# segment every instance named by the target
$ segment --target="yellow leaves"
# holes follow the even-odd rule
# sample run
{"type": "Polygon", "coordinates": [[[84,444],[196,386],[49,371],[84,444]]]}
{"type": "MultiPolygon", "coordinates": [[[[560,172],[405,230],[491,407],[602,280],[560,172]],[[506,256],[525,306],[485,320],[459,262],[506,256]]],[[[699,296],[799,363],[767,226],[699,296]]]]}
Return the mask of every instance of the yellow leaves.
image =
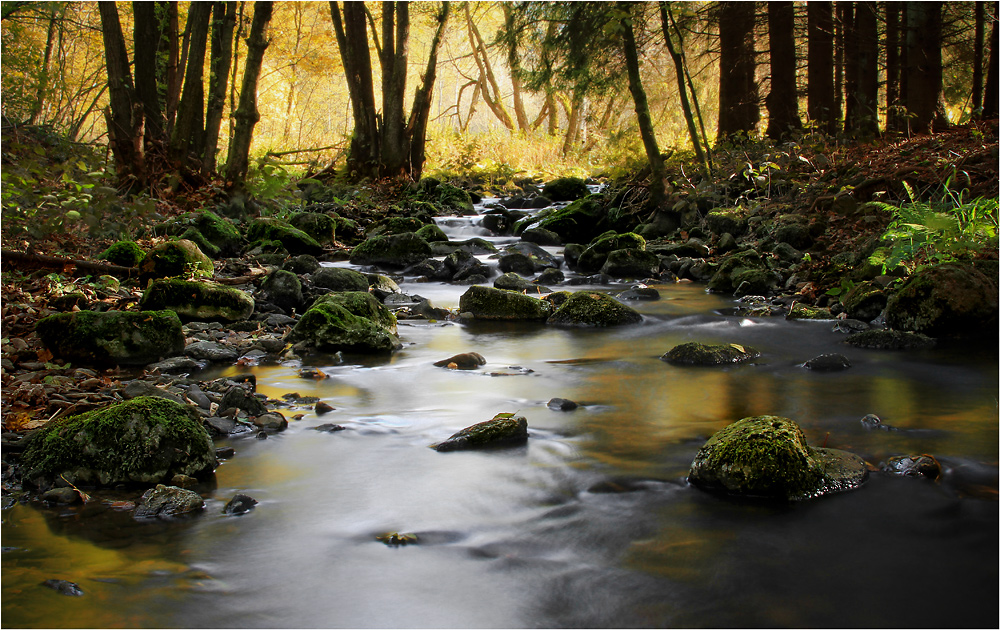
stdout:
{"type": "Polygon", "coordinates": [[[739,344],[731,343],[730,346],[735,349],[739,352],[745,354],[746,352],[745,348],[739,344]]]}

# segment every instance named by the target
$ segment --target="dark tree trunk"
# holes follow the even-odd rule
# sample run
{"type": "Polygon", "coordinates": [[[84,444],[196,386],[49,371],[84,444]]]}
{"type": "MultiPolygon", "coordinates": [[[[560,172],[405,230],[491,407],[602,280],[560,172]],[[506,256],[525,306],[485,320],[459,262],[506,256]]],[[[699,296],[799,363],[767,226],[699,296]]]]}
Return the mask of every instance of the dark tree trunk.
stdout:
{"type": "Polygon", "coordinates": [[[51,3],[46,38],[46,44],[43,56],[42,66],[38,81],[35,98],[28,119],[28,124],[35,124],[43,110],[47,94],[49,73],[52,52],[55,41],[56,28],[62,12],[58,4],[51,3]]]}
{"type": "Polygon", "coordinates": [[[935,127],[941,128],[945,123],[942,95],[942,60],[941,55],[942,41],[941,37],[942,25],[941,18],[942,2],[931,2],[908,2],[908,30],[907,45],[909,57],[909,64],[907,68],[908,82],[907,105],[911,132],[916,134],[931,133],[935,127]]]}
{"type": "Polygon", "coordinates": [[[348,86],[354,123],[354,128],[347,157],[347,167],[351,179],[358,180],[367,177],[377,177],[380,151],[373,82],[364,5],[358,2],[344,2],[342,19],[338,2],[330,2],[331,14],[348,86]]]}
{"type": "Polygon", "coordinates": [[[982,115],[984,119],[992,119],[998,117],[998,93],[1000,89],[997,83],[997,67],[998,63],[997,52],[999,40],[998,35],[998,28],[998,4],[994,1],[993,8],[989,62],[987,73],[982,115]]]}
{"type": "Polygon", "coordinates": [[[900,33],[899,42],[899,87],[898,106],[895,113],[897,120],[898,131],[905,131],[908,127],[907,118],[908,107],[907,102],[908,96],[909,74],[908,69],[909,65],[908,30],[908,2],[900,2],[899,7],[900,16],[899,29],[900,33]]]}
{"type": "Polygon", "coordinates": [[[236,2],[214,2],[212,21],[209,90],[205,121],[205,140],[202,155],[202,172],[207,174],[215,170],[219,137],[227,92],[229,72],[232,61],[232,49],[236,18],[236,2]]]}
{"type": "Polygon", "coordinates": [[[430,53],[421,86],[416,91],[407,127],[406,133],[409,138],[410,148],[409,165],[411,170],[409,174],[415,181],[420,178],[425,157],[426,133],[432,101],[433,90],[436,78],[437,57],[444,31],[450,12],[450,2],[442,2],[441,9],[437,16],[438,26],[431,44],[430,53]]]}
{"type": "Polygon", "coordinates": [[[148,140],[164,140],[164,122],[157,87],[157,63],[159,36],[159,27],[156,15],[156,6],[150,2],[133,2],[134,26],[133,30],[135,46],[134,58],[136,95],[143,108],[145,121],[145,135],[148,140]]]}
{"type": "Polygon", "coordinates": [[[186,161],[191,150],[201,151],[204,131],[204,98],[203,72],[212,7],[211,2],[196,2],[191,5],[188,18],[189,22],[189,50],[182,97],[178,107],[177,117],[171,140],[171,149],[175,158],[186,161]]]}
{"type": "Polygon", "coordinates": [[[772,1],[767,3],[770,55],[771,88],[766,100],[769,119],[766,133],[772,140],[778,140],[793,131],[801,129],[801,121],[799,117],[796,78],[796,59],[794,5],[791,1],[772,1]]]}
{"type": "Polygon", "coordinates": [[[697,128],[686,88],[684,62],[681,54],[674,46],[669,31],[669,25],[672,20],[672,16],[666,2],[660,0],[659,5],[662,31],[666,46],[674,65],[682,108],[690,139],[696,155],[706,174],[711,174],[711,165],[706,155],[702,142],[707,146],[707,139],[699,137],[697,128]]]}
{"type": "Polygon", "coordinates": [[[855,2],[845,2],[837,2],[838,14],[841,19],[842,36],[844,51],[844,70],[843,111],[844,123],[843,128],[846,133],[854,130],[857,102],[854,96],[857,90],[858,68],[858,41],[855,20],[855,2]]]}
{"type": "Polygon", "coordinates": [[[809,117],[821,130],[829,134],[835,133],[837,114],[833,108],[834,100],[834,39],[833,2],[809,1],[807,5],[808,31],[808,50],[807,109],[809,117]]]}
{"type": "Polygon", "coordinates": [[[847,108],[845,120],[845,130],[854,131],[863,136],[870,136],[878,133],[877,91],[878,87],[878,47],[876,6],[874,2],[864,1],[855,3],[853,27],[849,32],[851,36],[847,44],[847,50],[854,51],[848,64],[849,69],[848,92],[846,96],[847,108]]]}
{"type": "Polygon", "coordinates": [[[135,98],[125,43],[115,2],[103,1],[98,3],[108,76],[110,111],[106,112],[110,144],[115,160],[117,173],[120,183],[130,185],[137,182],[141,187],[145,182],[145,166],[141,143],[142,111],[135,98]]]}
{"type": "Polygon", "coordinates": [[[983,69],[985,54],[985,42],[986,2],[975,2],[975,25],[973,59],[973,68],[971,106],[973,117],[978,117],[982,108],[983,98],[983,69]]]}
{"type": "Polygon", "coordinates": [[[650,194],[649,205],[653,208],[658,208],[665,198],[664,173],[664,164],[658,146],[646,96],[641,80],[637,48],[632,26],[628,3],[619,3],[619,7],[624,9],[625,15],[620,22],[622,29],[623,50],[628,77],[629,88],[633,101],[640,133],[651,171],[650,180],[650,194]]]}
{"type": "MultiPolygon", "coordinates": [[[[512,93],[516,120],[519,131],[528,131],[531,127],[525,109],[522,96],[522,85],[520,76],[521,68],[520,55],[516,44],[508,46],[508,65],[511,77],[512,93]]],[[[511,5],[507,3],[502,3],[505,19],[505,29],[512,30],[514,22],[511,5]]]]}
{"type": "Polygon", "coordinates": [[[181,90],[181,73],[179,69],[180,48],[178,26],[178,11],[176,2],[158,1],[155,2],[159,31],[157,36],[159,41],[158,50],[162,53],[157,56],[157,73],[158,95],[165,115],[164,138],[171,137],[181,90]],[[161,54],[165,51],[166,55],[161,54]]]}
{"type": "Polygon", "coordinates": [[[238,107],[234,115],[236,124],[226,163],[226,180],[233,183],[244,180],[248,170],[249,153],[254,127],[261,117],[257,108],[257,87],[264,55],[269,43],[266,33],[273,11],[273,2],[257,0],[254,4],[254,14],[247,42],[247,54],[238,107]]]}
{"type": "Polygon", "coordinates": [[[847,20],[847,11],[850,6],[849,2],[842,1],[835,4],[836,18],[834,22],[835,43],[834,74],[833,124],[835,133],[841,129],[841,121],[843,116],[844,106],[845,78],[845,46],[846,42],[845,24],[847,20]]]}
{"type": "Polygon", "coordinates": [[[719,115],[717,136],[719,140],[742,134],[752,134],[759,120],[758,88],[755,78],[754,27],[755,15],[755,2],[719,2],[719,29],[721,53],[720,60],[721,73],[719,91],[719,115]]]}
{"type": "Polygon", "coordinates": [[[886,98],[887,114],[886,129],[892,131],[899,131],[901,127],[899,113],[900,109],[900,57],[899,52],[900,30],[900,5],[895,2],[882,2],[885,12],[886,34],[885,40],[886,58],[886,98]]]}
{"type": "Polygon", "coordinates": [[[394,177],[409,173],[409,144],[405,130],[404,105],[408,52],[409,21],[408,2],[382,2],[382,100],[383,126],[381,136],[380,175],[394,177]]]}

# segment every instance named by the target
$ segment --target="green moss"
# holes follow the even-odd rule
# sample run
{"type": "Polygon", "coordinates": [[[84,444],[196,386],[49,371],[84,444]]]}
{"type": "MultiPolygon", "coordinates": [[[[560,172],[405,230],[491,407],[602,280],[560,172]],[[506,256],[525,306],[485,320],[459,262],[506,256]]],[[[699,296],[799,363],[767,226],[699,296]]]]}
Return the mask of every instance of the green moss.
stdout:
{"type": "Polygon", "coordinates": [[[706,344],[695,342],[690,342],[676,346],[660,357],[663,360],[675,365],[690,365],[709,366],[733,364],[746,362],[761,356],[760,352],[754,348],[737,344],[706,344]]]}
{"type": "Polygon", "coordinates": [[[542,193],[545,197],[555,202],[572,201],[587,196],[590,192],[583,179],[575,177],[563,177],[548,182],[544,187],[542,193]]]}
{"type": "Polygon", "coordinates": [[[146,310],[159,310],[170,309],[186,320],[217,321],[240,321],[248,318],[254,311],[254,300],[244,291],[212,282],[202,281],[190,281],[174,278],[153,281],[144,292],[140,306],[146,310]]]}
{"type": "Polygon", "coordinates": [[[214,273],[214,265],[211,259],[203,253],[197,245],[190,240],[183,239],[162,243],[150,250],[139,264],[140,274],[140,282],[144,284],[153,279],[193,275],[204,277],[211,277],[214,273]]]}
{"type": "Polygon", "coordinates": [[[470,426],[450,436],[447,440],[431,447],[439,451],[447,451],[524,443],[528,439],[527,422],[524,417],[506,413],[496,415],[493,419],[470,426]]]}
{"type": "Polygon", "coordinates": [[[202,232],[192,227],[185,231],[180,238],[192,241],[205,253],[212,258],[218,258],[221,254],[221,248],[210,242],[202,232]]]}
{"type": "Polygon", "coordinates": [[[350,260],[352,264],[372,264],[396,267],[404,267],[415,264],[432,256],[431,246],[424,240],[415,234],[411,233],[372,237],[355,247],[351,254],[350,260]]]}
{"type": "Polygon", "coordinates": [[[461,313],[470,313],[477,319],[514,321],[518,320],[533,321],[538,321],[547,319],[551,313],[551,304],[520,293],[476,285],[471,287],[461,296],[459,307],[461,313]]]}
{"type": "Polygon", "coordinates": [[[583,271],[598,271],[605,263],[608,256],[612,251],[623,250],[645,250],[647,241],[641,236],[632,232],[617,234],[612,232],[598,237],[586,248],[580,256],[577,265],[583,271]]]}
{"type": "Polygon", "coordinates": [[[153,483],[169,479],[175,474],[195,475],[212,471],[216,462],[212,443],[194,408],[157,397],[140,397],[113,406],[52,422],[33,434],[22,456],[22,463],[27,479],[41,478],[53,481],[62,476],[72,483],[111,485],[130,482],[153,483]]]}
{"type": "Polygon", "coordinates": [[[119,311],[102,312],[81,311],[73,313],[60,313],[40,320],[36,325],[36,331],[41,341],[54,355],[76,363],[103,365],[142,365],[182,352],[184,347],[184,337],[178,315],[171,311],[143,311],[139,312],[119,311]]]}
{"type": "Polygon", "coordinates": [[[281,220],[273,218],[260,218],[251,222],[246,235],[251,242],[276,240],[280,242],[288,252],[294,255],[304,254],[317,255],[322,253],[322,248],[318,242],[306,233],[281,220]]]}
{"type": "Polygon", "coordinates": [[[447,236],[441,228],[435,224],[428,224],[423,226],[416,231],[416,235],[422,238],[429,243],[436,242],[446,242],[449,240],[447,236]]]}
{"type": "Polygon", "coordinates": [[[587,243],[596,236],[604,232],[604,223],[605,215],[603,207],[604,195],[593,194],[577,200],[567,206],[549,213],[537,223],[537,227],[549,230],[557,234],[566,242],[587,243]]]}
{"type": "Polygon", "coordinates": [[[605,274],[618,278],[643,278],[654,275],[660,270],[660,258],[652,253],[636,249],[622,249],[610,252],[600,271],[605,274]]]}
{"type": "Polygon", "coordinates": [[[439,204],[446,208],[466,215],[473,214],[474,210],[472,199],[468,192],[448,184],[441,183],[434,188],[434,196],[439,204]]]}
{"type": "Polygon", "coordinates": [[[708,228],[712,233],[720,235],[724,233],[729,233],[735,237],[739,237],[746,232],[748,226],[747,209],[742,207],[734,207],[730,208],[722,208],[711,211],[706,215],[706,224],[708,228]]]}
{"type": "Polygon", "coordinates": [[[748,250],[727,256],[720,264],[708,284],[708,290],[723,292],[732,292],[739,286],[734,283],[734,278],[740,273],[749,270],[765,270],[767,267],[760,254],[752,250],[748,250]]]}
{"type": "Polygon", "coordinates": [[[145,257],[146,253],[139,245],[131,241],[118,241],[111,246],[98,256],[98,259],[107,261],[113,264],[126,267],[135,267],[145,257]]]}
{"type": "Polygon", "coordinates": [[[318,243],[322,244],[326,244],[334,242],[336,237],[336,222],[333,218],[326,214],[313,212],[301,212],[293,215],[289,220],[289,224],[293,227],[300,230],[312,238],[318,243]]]}
{"type": "Polygon", "coordinates": [[[798,319],[821,320],[834,319],[829,309],[813,307],[800,303],[795,303],[785,318],[790,319],[798,319]]]}
{"type": "Polygon", "coordinates": [[[369,235],[380,235],[397,234],[413,232],[417,232],[425,226],[424,222],[412,217],[389,217],[379,222],[376,226],[369,231],[369,235]]]}
{"type": "Polygon", "coordinates": [[[290,340],[294,342],[305,341],[322,352],[335,352],[340,350],[360,352],[391,352],[400,346],[396,333],[396,319],[388,309],[367,292],[343,292],[323,295],[307,310],[291,332],[290,340]]]}
{"type": "Polygon", "coordinates": [[[636,311],[606,294],[586,292],[574,292],[547,320],[548,324],[571,326],[587,326],[606,327],[639,323],[643,317],[636,311]]]}

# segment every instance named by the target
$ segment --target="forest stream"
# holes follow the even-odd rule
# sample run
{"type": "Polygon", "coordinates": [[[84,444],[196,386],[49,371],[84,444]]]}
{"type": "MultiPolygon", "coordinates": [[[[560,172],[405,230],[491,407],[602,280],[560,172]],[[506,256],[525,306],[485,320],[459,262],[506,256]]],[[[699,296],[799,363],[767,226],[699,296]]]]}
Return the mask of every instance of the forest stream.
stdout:
{"type": "MultiPolygon", "coordinates": [[[[203,514],[166,521],[142,522],[104,502],[54,508],[34,502],[4,506],[1,611],[4,627],[990,627],[997,619],[997,348],[958,340],[906,353],[849,347],[831,322],[736,316],[734,300],[691,283],[654,285],[662,299],[629,303],[644,316],[641,324],[611,328],[559,328],[542,324],[399,320],[403,348],[387,359],[346,355],[341,363],[313,366],[329,378],[300,378],[301,364],[219,368],[198,379],[250,372],[269,399],[293,392],[327,401],[335,410],[319,416],[311,407],[291,411],[288,429],[261,441],[247,434],[215,441],[237,452],[218,466],[213,484],[195,487],[207,500],[203,514]],[[810,443],[854,451],[873,467],[861,489],[808,501],[778,504],[727,500],[686,484],[691,459],[710,435],[737,419],[760,414],[786,416],[801,425],[810,443]],[[428,448],[459,430],[505,411],[528,420],[527,446],[444,453],[428,448]],[[763,353],[754,363],[720,368],[678,367],[659,359],[666,350],[687,341],[747,344],[763,353]],[[878,465],[894,455],[934,454],[944,470],[939,480],[878,473],[878,465]],[[833,351],[847,356],[853,367],[840,372],[815,372],[802,367],[812,357],[833,351]],[[448,370],[432,363],[461,352],[480,352],[488,362],[477,370],[448,370]],[[224,515],[222,506],[238,492],[259,502],[244,516],[224,515]],[[77,583],[84,595],[71,598],[39,585],[50,578],[77,583]],[[867,430],[860,419],[875,413],[896,431],[867,430]],[[546,406],[556,396],[579,404],[569,412],[546,406]],[[334,433],[314,430],[327,422],[346,427],[334,433]],[[395,531],[402,545],[380,540],[395,531]]],[[[400,282],[403,291],[455,311],[466,287],[453,284],[400,282]]],[[[455,239],[475,235],[477,217],[437,220],[455,239]]],[[[583,287],[617,294],[629,285],[583,287]]]]}

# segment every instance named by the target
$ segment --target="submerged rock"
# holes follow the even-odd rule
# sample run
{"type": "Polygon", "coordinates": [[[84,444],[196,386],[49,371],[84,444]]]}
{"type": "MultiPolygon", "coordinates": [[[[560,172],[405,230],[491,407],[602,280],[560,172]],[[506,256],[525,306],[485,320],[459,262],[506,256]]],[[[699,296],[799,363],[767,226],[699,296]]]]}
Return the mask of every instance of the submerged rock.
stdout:
{"type": "Polygon", "coordinates": [[[248,495],[242,493],[238,493],[224,506],[223,514],[238,515],[245,514],[253,509],[259,503],[248,495]]]}
{"type": "Polygon", "coordinates": [[[65,359],[76,364],[95,365],[145,365],[166,357],[180,354],[184,348],[184,336],[180,320],[175,312],[169,311],[115,311],[103,312],[81,311],[72,313],[59,313],[38,321],[36,331],[41,341],[56,357],[65,359]]]}
{"type": "Polygon", "coordinates": [[[899,430],[897,428],[884,423],[880,417],[874,414],[868,414],[859,421],[865,429],[869,431],[876,430],[895,431],[899,430]]]}
{"type": "Polygon", "coordinates": [[[800,500],[860,487],[868,478],[868,467],[858,455],[835,449],[809,447],[801,428],[791,420],[776,416],[756,416],[742,419],[724,428],[712,436],[701,448],[692,463],[688,478],[691,483],[703,489],[739,496],[800,500]]]}
{"type": "Polygon", "coordinates": [[[521,444],[527,441],[527,420],[523,417],[508,413],[502,413],[496,415],[493,419],[470,426],[454,434],[444,441],[431,447],[439,452],[521,444]]]}
{"type": "Polygon", "coordinates": [[[217,464],[214,446],[194,407],[155,397],[139,397],[112,406],[51,422],[30,435],[22,457],[24,478],[38,485],[52,482],[60,477],[73,484],[111,485],[130,482],[155,483],[171,479],[174,475],[181,474],[195,477],[211,473],[217,464]]]}
{"type": "Polygon", "coordinates": [[[690,365],[709,366],[733,364],[746,362],[761,356],[760,352],[752,347],[736,344],[704,344],[696,342],[690,342],[673,347],[659,358],[674,365],[690,365]]]}
{"type": "Polygon", "coordinates": [[[159,484],[144,493],[138,503],[133,516],[136,520],[158,517],[169,517],[196,512],[204,509],[204,501],[200,495],[193,491],[173,486],[159,484]]]}
{"type": "Polygon", "coordinates": [[[880,468],[881,472],[902,476],[924,476],[930,479],[936,479],[941,476],[942,471],[940,463],[931,455],[915,455],[911,456],[891,457],[880,468]]]}
{"type": "Polygon", "coordinates": [[[64,595],[78,597],[84,595],[84,591],[76,583],[60,579],[47,579],[40,584],[52,589],[64,595]]]}
{"type": "Polygon", "coordinates": [[[928,348],[935,344],[935,340],[920,333],[908,332],[884,329],[872,329],[851,334],[846,337],[845,342],[856,347],[869,349],[884,350],[910,350],[928,348]]]}
{"type": "Polygon", "coordinates": [[[819,355],[807,361],[803,364],[805,368],[815,371],[840,371],[850,368],[851,364],[847,357],[841,354],[831,353],[819,355]]]}
{"type": "Polygon", "coordinates": [[[579,405],[575,401],[556,397],[558,398],[553,398],[548,401],[546,406],[551,409],[562,411],[571,411],[577,409],[579,405]]]}
{"type": "Polygon", "coordinates": [[[641,314],[606,294],[583,291],[571,294],[548,319],[547,323],[556,325],[575,326],[586,326],[607,327],[634,324],[642,321],[641,314]]]}

